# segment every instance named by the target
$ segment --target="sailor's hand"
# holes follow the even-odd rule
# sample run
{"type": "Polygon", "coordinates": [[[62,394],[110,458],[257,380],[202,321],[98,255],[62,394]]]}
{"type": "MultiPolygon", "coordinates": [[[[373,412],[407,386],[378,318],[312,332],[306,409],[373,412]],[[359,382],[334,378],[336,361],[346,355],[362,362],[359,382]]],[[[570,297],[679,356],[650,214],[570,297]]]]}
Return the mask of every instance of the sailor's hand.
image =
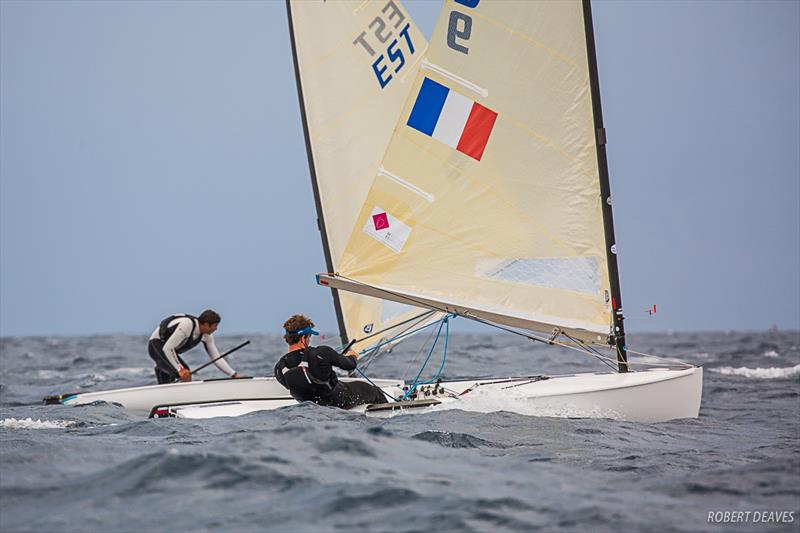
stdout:
{"type": "Polygon", "coordinates": [[[354,351],[353,350],[349,350],[346,355],[350,357],[352,357],[357,360],[359,359],[359,355],[354,351]]]}
{"type": "Polygon", "coordinates": [[[237,379],[243,377],[237,372],[233,372],[235,373],[230,376],[231,379],[237,379]]]}
{"type": "Polygon", "coordinates": [[[192,381],[192,377],[190,372],[187,368],[183,367],[179,370],[179,375],[180,381],[184,382],[188,382],[192,381]]]}

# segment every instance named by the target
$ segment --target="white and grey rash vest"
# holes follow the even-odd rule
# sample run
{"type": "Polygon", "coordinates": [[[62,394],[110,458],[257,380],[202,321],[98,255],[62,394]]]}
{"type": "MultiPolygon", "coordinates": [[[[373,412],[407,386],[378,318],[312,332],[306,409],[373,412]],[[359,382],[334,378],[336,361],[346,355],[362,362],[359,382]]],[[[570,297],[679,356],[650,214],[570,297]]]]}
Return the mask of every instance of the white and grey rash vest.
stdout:
{"type": "MultiPolygon", "coordinates": [[[[165,342],[163,346],[163,352],[176,371],[181,367],[178,357],[178,350],[188,342],[200,340],[205,348],[210,360],[218,359],[221,355],[216,347],[213,335],[201,333],[196,319],[186,316],[178,316],[169,322],[168,327],[175,328],[173,332],[165,342]]],[[[219,359],[213,362],[220,371],[231,377],[236,373],[224,359],[219,359]]],[[[160,324],[152,334],[149,340],[160,339],[160,324]]]]}

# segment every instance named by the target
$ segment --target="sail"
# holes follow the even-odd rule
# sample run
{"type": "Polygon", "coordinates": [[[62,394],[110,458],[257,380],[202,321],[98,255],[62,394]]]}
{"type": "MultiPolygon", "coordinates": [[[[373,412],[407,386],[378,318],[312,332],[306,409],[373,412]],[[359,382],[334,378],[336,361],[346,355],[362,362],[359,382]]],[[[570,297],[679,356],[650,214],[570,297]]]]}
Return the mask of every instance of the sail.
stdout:
{"type": "Polygon", "coordinates": [[[548,331],[555,327],[585,340],[606,342],[614,323],[609,261],[613,242],[607,244],[603,212],[611,198],[602,194],[584,9],[580,1],[494,2],[475,0],[447,0],[383,160],[357,216],[335,277],[322,276],[321,283],[353,291],[470,315],[503,324],[548,331]]]}
{"type": "MultiPolygon", "coordinates": [[[[414,80],[414,76],[427,43],[399,0],[361,1],[341,1],[305,0],[287,2],[296,73],[320,228],[328,271],[336,272],[359,210],[363,204],[414,80]]],[[[392,302],[387,302],[354,294],[333,293],[343,344],[350,338],[360,338],[402,322],[406,328],[417,324],[411,318],[428,311],[392,302]]]]}

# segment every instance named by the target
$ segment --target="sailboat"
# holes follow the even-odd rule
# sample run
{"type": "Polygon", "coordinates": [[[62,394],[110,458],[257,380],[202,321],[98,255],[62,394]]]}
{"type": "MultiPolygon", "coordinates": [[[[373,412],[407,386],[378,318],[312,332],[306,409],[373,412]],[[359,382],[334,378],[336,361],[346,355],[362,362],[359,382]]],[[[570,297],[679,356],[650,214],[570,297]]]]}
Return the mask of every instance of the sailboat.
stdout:
{"type": "MultiPolygon", "coordinates": [[[[396,0],[358,3],[335,3],[336,9],[358,11],[370,7],[369,23],[350,32],[325,24],[327,49],[349,48],[364,53],[347,65],[309,58],[319,48],[309,41],[321,33],[307,22],[332,7],[321,3],[287,2],[300,101],[310,169],[329,272],[317,275],[318,284],[333,290],[334,302],[357,295],[373,299],[353,301],[348,320],[342,307],[335,304],[344,346],[361,331],[373,331],[353,308],[389,302],[439,312],[428,320],[439,321],[438,333],[456,315],[538,341],[570,347],[613,366],[612,372],[559,376],[533,375],[452,381],[443,380],[441,369],[434,378],[394,382],[371,380],[383,388],[390,403],[362,407],[368,414],[445,407],[482,411],[487,404],[530,414],[604,417],[651,422],[698,416],[702,392],[702,368],[674,360],[662,365],[629,361],[626,342],[590,0],[522,2],[447,0],[425,53],[404,32],[406,17],[393,16],[400,7],[396,0]],[[379,160],[357,168],[351,167],[328,114],[355,120],[365,129],[375,115],[385,118],[393,112],[377,99],[339,105],[342,92],[393,88],[406,98],[379,160]],[[337,180],[355,175],[360,188],[362,172],[372,169],[366,189],[358,189],[351,202],[341,201],[337,180]],[[370,102],[377,102],[378,112],[366,111],[370,102]],[[487,402],[468,401],[478,395],[487,402]]],[[[172,410],[179,416],[197,417],[272,408],[267,401],[210,405],[172,410]]],[[[379,150],[383,139],[373,135],[371,149],[379,150]]]]}
{"type": "Polygon", "coordinates": [[[572,346],[592,355],[610,347],[616,372],[530,379],[493,379],[438,383],[425,398],[454,403],[476,389],[489,396],[512,396],[542,409],[631,420],[656,421],[698,416],[702,390],[702,368],[683,363],[667,368],[634,369],[628,359],[624,323],[590,1],[492,2],[477,0],[447,0],[377,173],[356,219],[337,269],[317,276],[323,286],[464,317],[542,342],[572,346]]]}
{"type": "MultiPolygon", "coordinates": [[[[317,274],[318,284],[331,289],[343,347],[352,343],[365,355],[428,327],[446,332],[451,317],[461,317],[542,343],[564,346],[601,360],[611,371],[556,376],[519,369],[521,375],[447,381],[441,368],[433,378],[412,380],[377,379],[361,374],[384,390],[390,403],[356,408],[373,415],[447,408],[482,411],[489,405],[526,414],[607,418],[649,422],[698,417],[702,393],[702,368],[678,361],[633,361],[626,341],[590,1],[586,0],[523,2],[446,0],[430,42],[426,44],[398,0],[354,2],[286,2],[301,112],[327,272],[317,274]]],[[[196,418],[238,415],[292,404],[288,394],[267,377],[269,395],[155,405],[150,414],[196,418]]]]}

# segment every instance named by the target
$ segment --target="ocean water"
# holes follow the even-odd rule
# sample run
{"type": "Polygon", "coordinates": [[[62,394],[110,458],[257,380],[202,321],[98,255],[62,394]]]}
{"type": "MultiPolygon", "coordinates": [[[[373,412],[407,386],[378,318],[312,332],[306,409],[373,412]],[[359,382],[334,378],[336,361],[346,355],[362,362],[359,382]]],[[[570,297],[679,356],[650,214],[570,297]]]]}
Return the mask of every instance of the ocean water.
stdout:
{"type": "MultiPolygon", "coordinates": [[[[533,531],[800,531],[800,332],[733,332],[632,335],[628,343],[646,353],[677,356],[705,366],[703,402],[699,418],[652,424],[595,419],[548,418],[499,412],[484,414],[445,410],[377,418],[306,404],[239,417],[203,420],[145,419],[109,403],[74,407],[40,405],[43,395],[151,384],[154,380],[143,336],[0,338],[0,531],[533,531]],[[709,513],[741,511],[739,524],[709,524],[709,513]]],[[[538,345],[507,335],[453,334],[450,339],[445,377],[600,371],[605,367],[585,355],[538,345]]],[[[284,348],[279,337],[255,336],[220,336],[221,351],[249,338],[253,344],[231,356],[233,367],[247,375],[268,375],[284,348]]],[[[368,369],[372,376],[414,378],[424,339],[415,339],[376,360],[368,369]]],[[[184,357],[195,367],[207,360],[200,348],[184,357]]],[[[201,371],[201,377],[220,377],[214,367],[201,371]]]]}

